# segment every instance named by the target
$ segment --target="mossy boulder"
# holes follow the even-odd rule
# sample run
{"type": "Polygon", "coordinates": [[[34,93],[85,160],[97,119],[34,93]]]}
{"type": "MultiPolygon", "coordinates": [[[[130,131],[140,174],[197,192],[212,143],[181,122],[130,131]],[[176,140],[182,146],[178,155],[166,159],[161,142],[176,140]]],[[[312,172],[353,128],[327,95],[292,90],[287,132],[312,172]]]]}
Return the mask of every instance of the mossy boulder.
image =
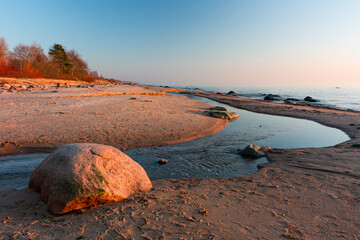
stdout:
{"type": "Polygon", "coordinates": [[[265,153],[272,149],[268,146],[259,146],[252,144],[249,145],[242,149],[238,149],[238,154],[246,158],[256,159],[261,157],[265,157],[265,153]]]}
{"type": "Polygon", "coordinates": [[[227,111],[225,112],[229,111],[224,107],[220,106],[217,106],[209,108],[209,110],[220,111],[227,111]]]}
{"type": "Polygon", "coordinates": [[[226,119],[231,120],[229,121],[237,119],[240,116],[237,113],[233,112],[229,112],[226,108],[217,106],[218,107],[212,107],[207,111],[205,111],[206,114],[212,117],[226,119]]]}
{"type": "Polygon", "coordinates": [[[144,192],[150,190],[152,185],[145,171],[141,166],[119,150],[113,147],[99,144],[68,144],[58,148],[42,162],[34,171],[31,176],[29,183],[29,188],[41,193],[41,199],[46,202],[49,212],[56,214],[61,214],[94,205],[118,201],[126,198],[134,192],[144,192]]]}

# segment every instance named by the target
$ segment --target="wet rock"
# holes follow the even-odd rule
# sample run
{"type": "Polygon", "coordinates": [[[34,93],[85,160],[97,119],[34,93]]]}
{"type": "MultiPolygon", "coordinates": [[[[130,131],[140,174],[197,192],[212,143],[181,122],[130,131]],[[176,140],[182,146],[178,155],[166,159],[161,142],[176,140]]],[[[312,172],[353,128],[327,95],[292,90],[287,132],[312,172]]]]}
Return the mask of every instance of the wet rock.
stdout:
{"type": "Polygon", "coordinates": [[[281,100],[281,97],[279,95],[269,94],[265,96],[264,99],[264,100],[271,101],[277,101],[281,100]]]}
{"type": "Polygon", "coordinates": [[[229,91],[227,94],[227,95],[236,96],[236,93],[233,91],[229,91]]]}
{"type": "Polygon", "coordinates": [[[301,101],[299,99],[293,98],[286,98],[284,101],[284,103],[291,104],[297,104],[301,101]]]}
{"type": "Polygon", "coordinates": [[[9,89],[12,87],[8,84],[5,83],[0,86],[4,89],[9,89]]]}
{"type": "Polygon", "coordinates": [[[360,143],[354,143],[356,144],[352,144],[352,147],[360,147],[360,143]]]}
{"type": "Polygon", "coordinates": [[[238,154],[239,154],[244,157],[248,158],[252,158],[254,159],[258,158],[263,157],[265,156],[265,152],[269,151],[271,148],[268,146],[259,146],[252,144],[249,145],[244,148],[238,150],[238,154]]]}
{"type": "Polygon", "coordinates": [[[42,162],[34,171],[31,176],[29,183],[29,188],[41,193],[41,199],[46,202],[49,212],[56,214],[61,214],[94,205],[118,201],[127,198],[131,194],[135,192],[145,192],[151,189],[152,185],[145,171],[141,166],[119,150],[113,147],[99,144],[68,144],[58,148],[42,162]]]}
{"type": "Polygon", "coordinates": [[[309,96],[308,96],[304,98],[304,101],[311,102],[321,102],[317,99],[315,99],[309,96]]]}
{"type": "Polygon", "coordinates": [[[210,111],[205,111],[206,114],[212,117],[226,119],[231,120],[229,121],[237,119],[240,116],[237,113],[233,112],[225,111],[209,110],[210,111]]]}
{"type": "Polygon", "coordinates": [[[223,111],[228,111],[225,107],[217,106],[209,108],[210,110],[223,111]]]}
{"type": "Polygon", "coordinates": [[[164,164],[168,163],[168,160],[164,159],[161,159],[157,162],[161,165],[165,165],[164,164]]]}

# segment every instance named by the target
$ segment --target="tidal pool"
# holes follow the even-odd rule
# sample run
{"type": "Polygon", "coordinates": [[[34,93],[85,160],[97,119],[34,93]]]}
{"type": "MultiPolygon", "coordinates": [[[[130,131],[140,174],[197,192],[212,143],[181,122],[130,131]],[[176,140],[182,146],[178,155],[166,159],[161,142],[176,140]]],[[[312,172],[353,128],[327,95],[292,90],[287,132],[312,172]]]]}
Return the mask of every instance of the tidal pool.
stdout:
{"type": "MultiPolygon", "coordinates": [[[[229,123],[229,125],[216,135],[169,146],[142,148],[133,149],[125,152],[133,159],[142,165],[151,179],[184,178],[236,177],[251,174],[257,170],[257,164],[267,162],[266,158],[251,160],[246,159],[237,154],[237,149],[242,148],[249,144],[266,145],[275,148],[291,148],[324,147],[331,146],[349,140],[348,136],[339,129],[327,127],[312,121],[294,118],[255,113],[239,109],[204,98],[193,96],[187,96],[216,106],[225,106],[229,111],[236,112],[240,115],[238,119],[229,123]],[[167,159],[168,163],[164,165],[157,164],[159,159],[167,159]]],[[[0,157],[0,190],[15,188],[19,189],[26,187],[31,173],[40,162],[46,158],[48,154],[42,153],[0,157]]]]}

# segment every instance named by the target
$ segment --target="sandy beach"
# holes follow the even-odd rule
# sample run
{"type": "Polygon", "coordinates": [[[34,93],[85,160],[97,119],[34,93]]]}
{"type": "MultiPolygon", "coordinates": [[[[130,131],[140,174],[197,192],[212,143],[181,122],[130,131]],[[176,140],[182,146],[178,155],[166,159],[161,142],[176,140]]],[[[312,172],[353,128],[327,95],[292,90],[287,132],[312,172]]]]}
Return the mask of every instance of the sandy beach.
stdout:
{"type": "MultiPolygon", "coordinates": [[[[120,149],[177,143],[215,134],[227,125],[226,120],[207,117],[203,113],[210,105],[190,99],[184,96],[165,94],[175,90],[167,88],[123,84],[119,85],[112,84],[101,85],[84,83],[71,86],[72,81],[66,86],[60,81],[63,87],[56,88],[56,81],[52,80],[45,85],[41,84],[32,91],[3,92],[0,96],[0,137],[0,154],[4,154],[20,152],[48,151],[67,143],[81,142],[100,143],[114,146],[120,149]]],[[[18,87],[20,82],[16,82],[18,87]]]]}
{"type": "MultiPolygon", "coordinates": [[[[40,199],[38,194],[29,189],[0,191],[0,239],[356,239],[360,238],[360,148],[351,145],[360,142],[360,113],[356,112],[317,107],[289,105],[193,91],[192,94],[205,97],[243,109],[261,113],[307,119],[341,129],[349,135],[351,140],[332,147],[297,149],[275,149],[266,154],[270,163],[260,165],[261,169],[255,173],[244,177],[207,179],[152,180],[153,188],[147,193],[136,194],[121,202],[94,207],[60,216],[54,216],[47,212],[46,206],[40,199]]],[[[0,153],[5,154],[28,151],[50,150],[65,143],[80,142],[93,142],[111,145],[122,149],[134,147],[176,143],[214,134],[226,126],[228,121],[208,117],[201,113],[210,105],[179,95],[163,95],[165,88],[134,85],[95,85],[88,88],[60,88],[50,87],[45,90],[38,89],[30,92],[0,93],[0,143],[0,153]]]]}

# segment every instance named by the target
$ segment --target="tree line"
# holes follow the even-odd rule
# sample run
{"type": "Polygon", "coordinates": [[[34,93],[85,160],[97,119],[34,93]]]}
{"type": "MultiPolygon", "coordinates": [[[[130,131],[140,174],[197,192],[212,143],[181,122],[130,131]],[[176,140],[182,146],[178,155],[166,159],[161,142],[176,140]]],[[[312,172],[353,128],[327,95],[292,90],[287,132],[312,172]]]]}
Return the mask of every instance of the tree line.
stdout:
{"type": "Polygon", "coordinates": [[[71,50],[67,51],[61,44],[54,44],[49,50],[48,54],[46,54],[41,46],[35,42],[31,45],[19,44],[11,51],[8,46],[7,42],[4,38],[0,38],[0,77],[31,78],[71,79],[90,81],[103,77],[98,76],[97,71],[90,71],[90,70],[87,64],[75,50],[71,50]]]}

